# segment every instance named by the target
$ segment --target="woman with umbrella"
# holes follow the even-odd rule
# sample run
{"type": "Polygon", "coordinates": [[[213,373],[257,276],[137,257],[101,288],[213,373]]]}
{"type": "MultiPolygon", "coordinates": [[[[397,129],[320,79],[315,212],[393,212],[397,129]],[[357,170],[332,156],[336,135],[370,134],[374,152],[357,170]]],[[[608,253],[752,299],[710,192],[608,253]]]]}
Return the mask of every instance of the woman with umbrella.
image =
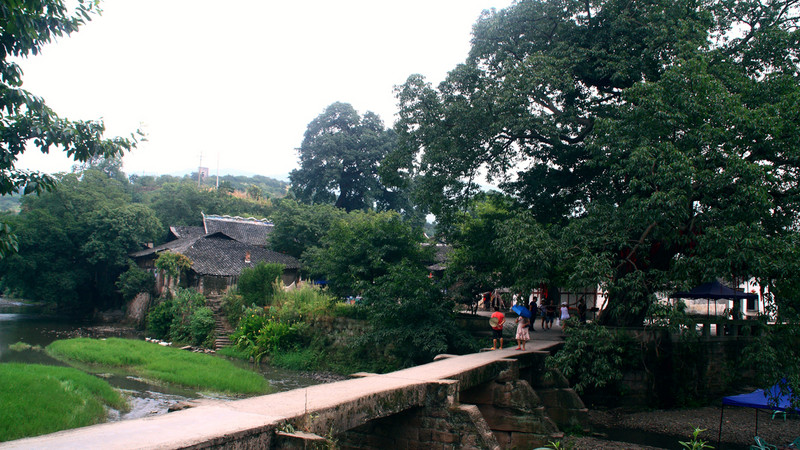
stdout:
{"type": "Polygon", "coordinates": [[[528,327],[529,325],[530,311],[522,305],[516,305],[511,308],[518,314],[516,321],[517,325],[516,338],[518,345],[517,350],[525,350],[526,343],[530,338],[528,327]]]}

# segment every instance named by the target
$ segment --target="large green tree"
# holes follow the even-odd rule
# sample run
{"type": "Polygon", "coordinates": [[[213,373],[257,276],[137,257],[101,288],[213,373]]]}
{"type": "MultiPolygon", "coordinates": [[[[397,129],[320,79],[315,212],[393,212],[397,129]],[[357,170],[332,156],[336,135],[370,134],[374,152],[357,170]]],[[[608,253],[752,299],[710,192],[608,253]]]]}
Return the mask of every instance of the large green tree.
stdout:
{"type": "MultiPolygon", "coordinates": [[[[39,54],[43,46],[55,38],[73,33],[100,11],[97,1],[23,0],[0,3],[0,196],[20,191],[26,194],[39,193],[53,187],[55,180],[52,176],[38,172],[17,169],[16,165],[19,155],[34,147],[45,154],[56,147],[77,161],[86,161],[97,156],[112,157],[132,148],[137,140],[119,138],[107,139],[102,136],[105,129],[102,121],[72,121],[60,117],[45,104],[44,100],[22,88],[22,70],[13,58],[24,57],[39,54]]],[[[7,255],[17,249],[16,237],[6,223],[0,223],[0,257],[7,255]]]]}
{"type": "Polygon", "coordinates": [[[473,298],[478,293],[492,290],[496,288],[511,286],[517,281],[510,277],[511,272],[506,261],[513,261],[513,257],[507,259],[503,249],[497,245],[503,225],[512,217],[513,201],[502,194],[494,192],[480,194],[473,198],[466,209],[454,217],[452,229],[448,233],[448,242],[454,248],[448,257],[446,275],[448,285],[455,287],[450,293],[460,296],[462,301],[473,298]]]}
{"type": "Polygon", "coordinates": [[[332,223],[344,219],[346,215],[345,211],[330,205],[306,205],[291,199],[282,199],[277,202],[274,210],[270,217],[275,227],[269,236],[270,245],[273,250],[300,258],[307,249],[321,246],[323,238],[330,228],[332,223]]]}
{"type": "Polygon", "coordinates": [[[424,237],[420,228],[413,227],[393,211],[377,213],[373,211],[364,212],[355,211],[348,214],[345,218],[332,222],[330,227],[321,240],[320,246],[308,249],[304,254],[303,262],[312,274],[327,279],[330,289],[337,295],[356,295],[362,293],[379,278],[387,275],[392,267],[402,263],[423,271],[427,261],[432,260],[431,248],[421,246],[424,237]]]}
{"type": "MultiPolygon", "coordinates": [[[[308,125],[300,149],[300,167],[290,173],[291,191],[298,200],[310,204],[333,204],[348,211],[370,209],[394,199],[391,192],[383,187],[378,172],[379,164],[394,145],[394,131],[385,128],[378,114],[366,112],[363,117],[348,103],[337,102],[330,105],[308,125]]],[[[386,209],[392,209],[392,205],[384,205],[386,209]]]]}
{"type": "Polygon", "coordinates": [[[485,173],[530,211],[519,220],[547,225],[546,232],[561,241],[563,268],[573,270],[564,277],[576,286],[598,283],[610,292],[608,306],[602,317],[607,324],[640,325],[657,292],[668,292],[717,277],[735,280],[754,276],[783,306],[781,313],[792,313],[800,278],[791,270],[796,264],[799,189],[797,179],[800,150],[800,106],[798,0],[763,2],[755,0],[697,2],[693,0],[631,2],[619,0],[522,0],[503,10],[486,12],[475,25],[471,55],[436,88],[414,75],[397,90],[402,109],[397,129],[402,147],[390,160],[414,178],[420,198],[441,218],[449,219],[477,189],[476,181],[485,173]]]}
{"type": "Polygon", "coordinates": [[[0,282],[2,288],[22,297],[47,302],[59,310],[76,314],[83,314],[92,310],[118,306],[121,298],[115,284],[120,274],[129,268],[128,253],[141,249],[145,243],[152,242],[161,232],[161,226],[154,213],[144,205],[132,204],[124,183],[101,171],[90,169],[78,174],[63,175],[52,191],[23,199],[22,211],[8,220],[19,232],[19,251],[0,261],[0,282]]]}

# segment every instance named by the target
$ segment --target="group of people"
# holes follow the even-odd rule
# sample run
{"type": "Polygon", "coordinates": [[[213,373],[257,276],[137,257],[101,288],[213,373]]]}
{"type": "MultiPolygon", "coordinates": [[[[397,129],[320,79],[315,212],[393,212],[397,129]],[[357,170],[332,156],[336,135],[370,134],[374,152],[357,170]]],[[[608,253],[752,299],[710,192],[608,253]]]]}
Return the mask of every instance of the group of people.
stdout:
{"type": "MultiPolygon", "coordinates": [[[[505,322],[505,315],[500,311],[499,307],[494,307],[495,311],[490,318],[490,325],[492,328],[492,335],[493,343],[492,350],[503,348],[503,337],[502,333],[505,322]]],[[[529,329],[533,330],[531,320],[519,315],[516,319],[517,327],[515,337],[518,345],[516,350],[525,350],[525,345],[530,338],[529,329]]]]}
{"type": "MultiPolygon", "coordinates": [[[[551,329],[556,319],[557,311],[559,312],[559,321],[563,323],[570,318],[570,309],[575,310],[581,323],[586,323],[586,306],[585,301],[582,297],[575,308],[570,308],[566,302],[562,302],[559,309],[554,301],[544,298],[539,301],[532,291],[526,306],[522,301],[521,293],[514,294],[512,298],[512,307],[517,305],[527,308],[530,312],[530,318],[519,315],[516,319],[517,328],[515,336],[518,346],[515,350],[525,350],[526,343],[530,338],[530,331],[535,331],[534,324],[541,314],[541,330],[551,329]]],[[[502,332],[505,321],[505,316],[500,310],[501,302],[492,305],[495,312],[491,315],[490,322],[493,333],[493,343],[492,350],[503,348],[503,341],[502,332]]]]}

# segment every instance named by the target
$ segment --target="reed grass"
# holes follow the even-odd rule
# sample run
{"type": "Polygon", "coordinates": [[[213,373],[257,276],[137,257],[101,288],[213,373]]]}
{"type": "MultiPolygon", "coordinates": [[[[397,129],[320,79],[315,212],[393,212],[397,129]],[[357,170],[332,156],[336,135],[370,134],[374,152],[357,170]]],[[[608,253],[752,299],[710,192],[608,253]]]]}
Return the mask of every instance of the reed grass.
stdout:
{"type": "Polygon", "coordinates": [[[4,363],[0,365],[0,379],[2,383],[0,390],[0,441],[6,441],[89,425],[105,421],[107,414],[106,405],[120,410],[127,409],[126,399],[105,381],[101,379],[73,368],[34,364],[4,363]]]}
{"type": "Polygon", "coordinates": [[[46,349],[49,354],[58,359],[86,364],[116,367],[150,380],[164,382],[207,391],[234,394],[257,394],[270,392],[267,381],[257,373],[236,367],[230,361],[206,354],[195,353],[144,341],[115,338],[102,340],[86,338],[76,338],[65,340],[54,341],[46,349]]]}

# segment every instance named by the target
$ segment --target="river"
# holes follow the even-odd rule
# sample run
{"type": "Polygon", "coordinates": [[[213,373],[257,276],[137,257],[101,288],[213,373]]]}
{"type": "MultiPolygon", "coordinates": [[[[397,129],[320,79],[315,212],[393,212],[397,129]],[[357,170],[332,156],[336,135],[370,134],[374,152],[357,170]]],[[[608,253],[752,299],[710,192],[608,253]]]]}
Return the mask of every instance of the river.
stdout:
{"type": "MultiPolygon", "coordinates": [[[[9,362],[34,363],[52,365],[67,365],[45,354],[42,349],[55,340],[81,336],[86,337],[121,337],[135,339],[144,339],[144,333],[128,327],[62,320],[37,314],[37,306],[0,298],[0,363],[9,362]],[[11,350],[9,346],[21,341],[34,347],[26,350],[11,350]]],[[[115,410],[109,412],[109,421],[124,420],[163,414],[175,405],[203,398],[212,398],[217,399],[226,397],[210,397],[195,390],[171,386],[155,385],[135,377],[104,374],[100,368],[95,375],[103,377],[113,386],[121,390],[129,397],[130,411],[122,413],[115,410]]],[[[259,372],[266,378],[275,391],[284,391],[313,385],[332,380],[320,375],[273,368],[266,365],[256,365],[237,360],[232,362],[238,366],[259,372]]]]}

